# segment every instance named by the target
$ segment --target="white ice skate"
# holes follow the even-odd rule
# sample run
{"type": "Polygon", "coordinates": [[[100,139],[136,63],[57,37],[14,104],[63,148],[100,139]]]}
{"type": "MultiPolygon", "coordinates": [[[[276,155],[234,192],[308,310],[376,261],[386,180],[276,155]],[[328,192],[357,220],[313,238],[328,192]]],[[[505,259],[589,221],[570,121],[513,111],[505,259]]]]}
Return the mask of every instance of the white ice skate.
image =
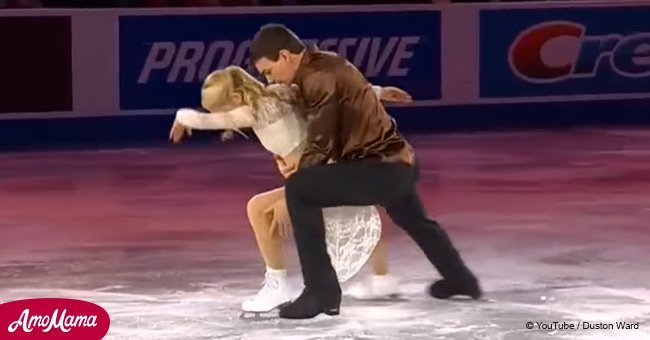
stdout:
{"type": "Polygon", "coordinates": [[[365,300],[388,300],[397,299],[399,296],[399,288],[397,279],[388,275],[373,275],[361,281],[354,284],[348,289],[347,289],[345,294],[356,299],[365,300]]]}
{"type": "Polygon", "coordinates": [[[265,277],[262,288],[257,294],[246,300],[242,304],[242,312],[239,318],[246,319],[251,318],[260,319],[262,314],[271,312],[290,302],[292,298],[292,291],[287,279],[286,270],[275,270],[268,268],[265,277]]]}

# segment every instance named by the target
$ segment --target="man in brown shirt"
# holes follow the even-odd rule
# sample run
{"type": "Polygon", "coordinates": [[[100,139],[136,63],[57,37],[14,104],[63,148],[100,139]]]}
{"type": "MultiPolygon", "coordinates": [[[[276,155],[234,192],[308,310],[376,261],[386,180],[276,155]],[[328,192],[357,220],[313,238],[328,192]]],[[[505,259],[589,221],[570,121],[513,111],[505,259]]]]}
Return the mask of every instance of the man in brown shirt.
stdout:
{"type": "Polygon", "coordinates": [[[281,318],[310,318],[322,313],[333,315],[340,313],[341,289],[326,249],[322,211],[324,207],[381,205],[394,222],[410,235],[444,278],[430,285],[430,294],[437,298],[448,298],[454,295],[467,295],[477,299],[482,295],[477,279],[466,266],[444,230],[434,221],[428,218],[416,190],[419,171],[411,146],[397,131],[396,125],[374,93],[369,83],[354,65],[336,54],[320,51],[315,47],[306,47],[294,33],[284,26],[276,24],[262,26],[251,43],[251,62],[269,81],[299,85],[308,127],[307,143],[297,171],[287,179],[285,187],[286,199],[302,269],[305,288],[300,297],[280,311],[281,318]]]}

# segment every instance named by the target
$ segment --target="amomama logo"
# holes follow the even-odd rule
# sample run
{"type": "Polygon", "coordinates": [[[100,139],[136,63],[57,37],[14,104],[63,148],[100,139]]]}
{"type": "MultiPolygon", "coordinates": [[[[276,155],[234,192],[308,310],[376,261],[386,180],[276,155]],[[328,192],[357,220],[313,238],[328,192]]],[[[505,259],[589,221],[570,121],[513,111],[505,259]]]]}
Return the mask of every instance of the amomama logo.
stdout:
{"type": "Polygon", "coordinates": [[[34,339],[61,340],[100,340],[107,334],[110,324],[110,318],[106,310],[95,304],[81,300],[52,298],[44,299],[31,299],[14,301],[0,305],[0,339],[7,340],[13,339],[30,340],[34,339]]]}

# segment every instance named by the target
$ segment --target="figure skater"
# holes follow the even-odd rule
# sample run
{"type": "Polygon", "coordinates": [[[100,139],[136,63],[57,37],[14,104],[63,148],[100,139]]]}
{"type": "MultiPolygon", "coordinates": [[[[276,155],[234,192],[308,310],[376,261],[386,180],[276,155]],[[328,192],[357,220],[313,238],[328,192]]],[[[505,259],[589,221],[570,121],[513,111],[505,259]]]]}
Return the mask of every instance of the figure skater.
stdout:
{"type": "Polygon", "coordinates": [[[443,277],[430,286],[429,291],[433,297],[445,299],[455,295],[464,295],[478,299],[482,294],[477,278],[466,265],[446,233],[437,222],[429,218],[421,202],[416,186],[419,176],[419,169],[412,147],[399,133],[396,125],[372,91],[364,75],[350,62],[335,53],[320,51],[314,46],[307,47],[291,30],[280,24],[264,25],[255,35],[250,46],[251,64],[271,81],[298,86],[308,123],[305,148],[299,161],[298,170],[289,176],[285,183],[287,205],[293,227],[294,237],[300,259],[305,288],[299,298],[280,309],[280,318],[302,319],[314,317],[321,313],[339,315],[341,299],[341,288],[327,252],[323,224],[323,209],[329,207],[382,205],[393,221],[408,233],[443,277]]]}

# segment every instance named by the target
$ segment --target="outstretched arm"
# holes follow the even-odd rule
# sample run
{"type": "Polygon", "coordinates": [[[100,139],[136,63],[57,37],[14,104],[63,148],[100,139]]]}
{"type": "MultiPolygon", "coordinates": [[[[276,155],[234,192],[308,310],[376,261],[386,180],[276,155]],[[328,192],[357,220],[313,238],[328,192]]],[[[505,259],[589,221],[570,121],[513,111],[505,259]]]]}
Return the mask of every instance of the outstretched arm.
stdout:
{"type": "Polygon", "coordinates": [[[242,106],[229,111],[214,113],[204,113],[191,109],[181,109],[177,111],[175,119],[169,134],[170,141],[174,143],[180,143],[186,134],[191,135],[191,129],[204,130],[234,130],[241,133],[238,129],[243,128],[250,127],[256,122],[251,108],[247,106],[242,106]]]}
{"type": "Polygon", "coordinates": [[[339,116],[336,92],[336,81],[333,75],[327,72],[314,72],[305,79],[302,84],[303,97],[307,123],[307,144],[299,163],[299,168],[303,168],[315,165],[324,164],[333,156],[334,147],[337,143],[337,136],[336,129],[338,125],[339,116]]]}
{"type": "Polygon", "coordinates": [[[232,110],[223,112],[204,113],[191,109],[181,109],[176,112],[176,122],[188,128],[200,130],[214,130],[237,129],[249,127],[255,124],[255,119],[251,107],[247,106],[241,106],[232,110]]]}

